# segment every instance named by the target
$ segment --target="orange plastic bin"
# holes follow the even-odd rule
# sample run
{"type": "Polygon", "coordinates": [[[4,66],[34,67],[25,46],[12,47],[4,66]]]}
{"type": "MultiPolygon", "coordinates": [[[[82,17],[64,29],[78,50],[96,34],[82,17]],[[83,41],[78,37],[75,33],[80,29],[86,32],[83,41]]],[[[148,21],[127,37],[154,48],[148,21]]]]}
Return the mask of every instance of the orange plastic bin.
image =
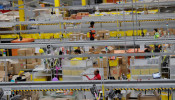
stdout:
{"type": "MultiPolygon", "coordinates": [[[[10,42],[12,43],[25,43],[34,42],[34,39],[32,38],[23,38],[21,42],[19,39],[17,39],[10,42]]],[[[12,49],[12,56],[18,56],[18,52],[17,54],[18,49],[12,49]]]]}

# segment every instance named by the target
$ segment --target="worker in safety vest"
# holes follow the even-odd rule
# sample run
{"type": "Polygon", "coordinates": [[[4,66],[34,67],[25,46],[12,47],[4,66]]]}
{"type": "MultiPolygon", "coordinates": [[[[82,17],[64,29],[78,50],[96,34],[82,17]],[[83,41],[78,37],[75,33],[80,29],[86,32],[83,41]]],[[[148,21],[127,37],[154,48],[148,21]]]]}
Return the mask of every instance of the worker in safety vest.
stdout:
{"type": "Polygon", "coordinates": [[[159,31],[158,33],[158,29],[154,29],[155,35],[154,34],[154,39],[158,39],[160,36],[159,31]]]}
{"type": "MultiPolygon", "coordinates": [[[[90,30],[89,34],[90,32],[90,40],[92,40],[93,41],[95,37],[95,30],[90,30]]],[[[94,26],[95,22],[91,21],[93,22],[90,22],[90,27],[88,28],[94,28],[94,26]]]]}

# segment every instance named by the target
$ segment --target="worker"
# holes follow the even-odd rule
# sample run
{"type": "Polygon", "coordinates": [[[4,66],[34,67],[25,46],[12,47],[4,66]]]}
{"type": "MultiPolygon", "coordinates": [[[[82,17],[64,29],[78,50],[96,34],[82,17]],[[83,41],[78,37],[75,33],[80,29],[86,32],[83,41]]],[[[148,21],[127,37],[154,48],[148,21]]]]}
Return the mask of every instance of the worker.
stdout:
{"type": "MultiPolygon", "coordinates": [[[[90,32],[90,40],[92,40],[92,42],[95,38],[95,30],[90,30],[89,34],[90,32]]],[[[88,28],[94,28],[94,26],[95,22],[91,21],[93,22],[90,22],[90,27],[88,28]]]]}
{"type": "Polygon", "coordinates": [[[159,31],[158,33],[158,29],[154,29],[155,35],[154,34],[154,39],[158,39],[160,36],[159,31]]]}
{"type": "Polygon", "coordinates": [[[13,75],[12,74],[8,74],[8,78],[9,82],[14,82],[16,81],[12,80],[13,79],[13,75]]]}
{"type": "Polygon", "coordinates": [[[94,76],[95,75],[93,78],[89,78],[86,74],[82,76],[86,76],[88,79],[89,80],[101,80],[101,75],[100,77],[99,70],[97,68],[94,72],[94,76]]]}
{"type": "MultiPolygon", "coordinates": [[[[150,46],[148,46],[147,49],[146,48],[144,52],[147,53],[151,53],[151,51],[152,51],[150,46]]],[[[151,58],[151,56],[145,56],[145,58],[151,58]]]]}
{"type": "Polygon", "coordinates": [[[157,45],[155,45],[155,49],[154,52],[156,53],[160,52],[160,47],[157,45]]]}
{"type": "Polygon", "coordinates": [[[74,53],[77,54],[81,54],[81,51],[79,46],[75,51],[74,49],[74,53]]]}
{"type": "Polygon", "coordinates": [[[145,48],[145,51],[143,52],[150,53],[151,51],[151,49],[149,45],[146,50],[145,48]]]}

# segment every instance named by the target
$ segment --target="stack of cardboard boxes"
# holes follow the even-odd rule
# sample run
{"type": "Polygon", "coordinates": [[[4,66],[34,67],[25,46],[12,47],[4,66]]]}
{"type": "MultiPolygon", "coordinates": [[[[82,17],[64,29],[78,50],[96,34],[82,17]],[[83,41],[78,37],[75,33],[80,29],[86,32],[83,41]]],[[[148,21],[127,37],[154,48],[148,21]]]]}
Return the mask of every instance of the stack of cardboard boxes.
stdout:
{"type": "Polygon", "coordinates": [[[109,40],[110,36],[110,31],[108,30],[104,30],[100,31],[97,31],[95,38],[97,40],[109,40]]]}
{"type": "Polygon", "coordinates": [[[89,16],[89,12],[80,12],[76,14],[73,14],[69,17],[64,17],[64,20],[73,20],[82,19],[82,17],[89,16]]]}
{"type": "Polygon", "coordinates": [[[5,76],[5,71],[0,71],[0,82],[2,82],[4,80],[5,76]]]}
{"type": "Polygon", "coordinates": [[[102,53],[103,54],[110,53],[114,53],[115,47],[113,46],[109,46],[107,47],[103,46],[99,46],[95,48],[89,48],[89,53],[92,54],[98,54],[102,53]]]}
{"type": "Polygon", "coordinates": [[[72,33],[74,34],[69,35],[69,41],[76,41],[87,40],[87,34],[81,33],[72,33]]]}
{"type": "MultiPolygon", "coordinates": [[[[40,65],[41,63],[41,59],[37,59],[33,58],[31,59],[19,59],[19,63],[21,68],[26,69],[34,69],[36,65],[40,65]]],[[[33,48],[28,48],[26,49],[18,49],[18,56],[35,56],[33,55],[39,56],[40,54],[39,53],[35,53],[35,49],[33,48]]]]}

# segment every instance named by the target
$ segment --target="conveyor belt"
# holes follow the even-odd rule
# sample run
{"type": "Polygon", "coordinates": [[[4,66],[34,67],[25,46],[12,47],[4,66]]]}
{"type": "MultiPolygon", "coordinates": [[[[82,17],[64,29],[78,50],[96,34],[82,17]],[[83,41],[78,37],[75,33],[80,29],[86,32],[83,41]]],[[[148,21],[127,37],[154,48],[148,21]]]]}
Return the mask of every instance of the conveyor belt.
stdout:
{"type": "Polygon", "coordinates": [[[137,44],[135,45],[146,44],[158,44],[171,43],[171,44],[175,43],[175,39],[169,38],[171,39],[160,39],[156,40],[152,39],[136,39],[135,42],[135,44],[133,39],[127,39],[126,41],[124,40],[108,40],[92,41],[85,41],[69,42],[59,42],[61,41],[55,42],[57,41],[51,42],[42,42],[34,43],[36,42],[28,43],[6,43],[0,44],[0,48],[3,49],[7,49],[20,48],[24,48],[41,47],[48,47],[46,46],[50,45],[54,47],[64,47],[69,46],[67,47],[73,46],[71,47],[76,46],[86,46],[84,45],[89,46],[104,46],[117,45],[115,46],[125,45],[126,42],[126,45],[132,45],[137,44]]]}
{"type": "MultiPolygon", "coordinates": [[[[96,84],[98,88],[101,88],[102,84],[101,85],[101,81],[79,81],[67,82],[63,81],[61,82],[35,82],[17,83],[0,83],[0,88],[5,88],[7,87],[12,89],[13,90],[37,90],[54,89],[85,89],[89,89],[94,85],[92,84],[96,84]]],[[[167,90],[169,89],[174,90],[175,88],[175,80],[158,80],[140,81],[114,81],[104,80],[104,84],[106,89],[116,89],[127,90],[131,89],[136,90],[141,90],[145,89],[154,90],[162,89],[163,90],[167,90]]]]}

